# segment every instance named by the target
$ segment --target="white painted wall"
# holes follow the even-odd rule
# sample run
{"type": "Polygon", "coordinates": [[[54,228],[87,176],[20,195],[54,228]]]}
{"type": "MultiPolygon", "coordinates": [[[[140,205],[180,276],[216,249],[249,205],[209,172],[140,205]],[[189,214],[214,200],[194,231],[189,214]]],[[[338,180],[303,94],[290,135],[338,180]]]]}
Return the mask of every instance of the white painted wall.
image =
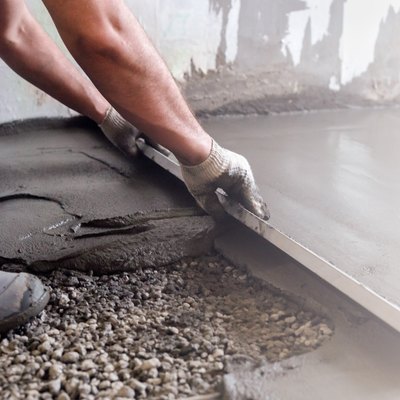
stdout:
{"type": "MultiPolygon", "coordinates": [[[[126,0],[127,4],[133,10],[160,51],[178,80],[190,79],[192,67],[205,73],[216,69],[217,56],[222,38],[220,33],[225,32],[225,61],[236,66],[238,51],[246,52],[245,48],[237,48],[240,41],[243,24],[256,24],[260,22],[244,17],[249,7],[260,5],[257,0],[218,0],[223,4],[230,4],[227,23],[223,31],[223,9],[209,5],[211,0],[126,0]]],[[[397,13],[400,12],[400,0],[346,0],[344,6],[343,24],[339,47],[335,51],[340,64],[339,71],[326,77],[324,85],[335,92],[339,92],[367,70],[375,58],[375,47],[380,28],[391,9],[397,13]]],[[[293,10],[287,9],[286,2],[279,3],[275,0],[265,0],[264,8],[268,9],[269,3],[282,8],[282,12],[287,21],[283,35],[276,45],[279,52],[286,61],[286,65],[276,66],[265,62],[265,70],[288,68],[298,72],[300,83],[304,69],[302,63],[307,55],[305,51],[305,37],[308,29],[311,36],[311,48],[318,49],[330,35],[329,29],[339,16],[332,14],[332,6],[336,0],[290,0],[293,4],[293,10]]],[[[69,116],[73,113],[14,74],[5,64],[0,61],[0,123],[16,119],[46,116],[69,116]]],[[[35,0],[27,0],[29,7],[52,37],[63,46],[41,1],[35,0]]],[[[265,43],[271,39],[264,35],[253,39],[265,43]]],[[[255,59],[246,62],[246,67],[258,63],[255,59]]],[[[312,61],[318,63],[318,53],[312,61]]],[[[326,66],[321,63],[321,71],[326,66]]]]}
{"type": "MultiPolygon", "coordinates": [[[[375,48],[380,28],[381,23],[385,21],[391,7],[397,14],[400,10],[400,0],[382,0],[368,1],[368,7],[365,7],[365,0],[352,0],[345,3],[344,23],[344,27],[340,45],[340,57],[342,61],[341,78],[341,84],[345,85],[351,82],[355,78],[365,72],[370,64],[375,60],[375,48]]],[[[393,38],[393,47],[387,50],[396,52],[397,38],[393,38]]]]}
{"type": "MultiPolygon", "coordinates": [[[[45,117],[68,116],[75,115],[72,111],[51,98],[18,76],[6,65],[0,59],[0,123],[25,118],[45,117]]],[[[61,46],[65,48],[54,27],[50,18],[41,1],[35,0],[29,0],[27,3],[32,12],[44,28],[57,42],[61,46]]]]}
{"type": "Polygon", "coordinates": [[[311,30],[311,43],[313,46],[323,39],[328,33],[328,29],[331,17],[330,10],[333,0],[304,0],[305,9],[293,11],[289,13],[289,24],[286,36],[282,39],[282,51],[284,55],[288,57],[291,56],[294,65],[298,65],[300,62],[302,54],[305,32],[308,24],[310,24],[311,30]]]}
{"type": "MultiPolygon", "coordinates": [[[[366,71],[375,58],[375,47],[381,25],[387,17],[390,9],[393,9],[397,14],[400,10],[400,0],[347,0],[344,5],[344,17],[342,35],[340,41],[339,57],[341,62],[340,77],[331,76],[329,87],[335,91],[339,90],[341,85],[347,85],[366,71]]],[[[328,27],[334,17],[331,13],[331,7],[334,0],[302,0],[307,9],[297,10],[289,13],[289,25],[285,36],[282,41],[282,51],[285,56],[290,58],[295,66],[299,65],[303,53],[305,32],[308,24],[311,24],[311,42],[313,47],[328,34],[328,27]]],[[[397,52],[396,46],[397,38],[393,38],[393,48],[387,50],[397,52]]]]}
{"type": "MultiPolygon", "coordinates": [[[[183,80],[186,75],[191,73],[191,66],[205,73],[216,68],[216,57],[220,41],[220,35],[222,27],[222,13],[211,10],[207,0],[149,0],[145,2],[141,0],[127,0],[126,2],[136,15],[162,54],[175,77],[179,80],[183,80]]],[[[0,123],[20,118],[67,116],[75,114],[16,75],[0,60],[0,123]]],[[[240,0],[234,0],[235,4],[229,17],[227,60],[234,61],[237,50],[237,41],[240,0]]],[[[65,49],[42,2],[37,0],[26,0],[32,12],[49,34],[65,49]]]]}

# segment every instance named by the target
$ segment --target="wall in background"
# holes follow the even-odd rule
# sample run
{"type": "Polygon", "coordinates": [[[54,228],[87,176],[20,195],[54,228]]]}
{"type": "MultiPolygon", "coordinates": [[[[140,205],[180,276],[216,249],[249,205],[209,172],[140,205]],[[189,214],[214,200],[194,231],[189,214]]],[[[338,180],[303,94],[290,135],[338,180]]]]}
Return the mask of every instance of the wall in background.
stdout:
{"type": "MultiPolygon", "coordinates": [[[[137,16],[169,65],[175,77],[180,83],[194,109],[199,113],[255,113],[362,105],[390,104],[398,102],[400,91],[400,0],[146,0],[126,0],[129,6],[137,16]]],[[[23,118],[46,116],[69,116],[73,113],[18,77],[4,64],[0,62],[0,122],[23,118]]],[[[57,43],[62,44],[42,3],[36,0],[27,0],[28,6],[57,43]]]]}

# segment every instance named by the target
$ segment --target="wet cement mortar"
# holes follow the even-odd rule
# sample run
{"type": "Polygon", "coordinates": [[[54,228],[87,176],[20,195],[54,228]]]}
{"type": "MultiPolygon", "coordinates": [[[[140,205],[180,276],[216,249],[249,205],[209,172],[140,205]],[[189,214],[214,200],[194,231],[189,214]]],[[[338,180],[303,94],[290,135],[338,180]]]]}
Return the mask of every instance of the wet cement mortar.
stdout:
{"type": "Polygon", "coordinates": [[[210,394],[210,398],[218,398],[223,391],[223,378],[231,366],[241,362],[258,364],[283,360],[316,349],[332,336],[333,328],[327,319],[301,307],[288,297],[217,255],[211,255],[198,258],[188,258],[166,266],[138,268],[134,271],[113,275],[95,276],[68,270],[57,270],[41,277],[51,289],[51,301],[42,314],[24,327],[9,333],[0,341],[0,388],[2,399],[94,399],[98,398],[181,399],[210,394]]]}

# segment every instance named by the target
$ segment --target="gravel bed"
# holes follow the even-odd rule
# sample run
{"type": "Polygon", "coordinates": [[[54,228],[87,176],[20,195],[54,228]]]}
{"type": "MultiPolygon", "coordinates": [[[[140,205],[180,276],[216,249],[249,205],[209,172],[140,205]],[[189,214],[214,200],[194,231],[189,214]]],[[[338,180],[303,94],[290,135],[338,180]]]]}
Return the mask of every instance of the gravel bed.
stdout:
{"type": "Polygon", "coordinates": [[[179,261],[175,264],[155,269],[150,268],[111,276],[92,276],[66,271],[57,271],[42,279],[52,288],[51,302],[43,313],[24,328],[10,333],[0,341],[0,390],[2,399],[125,399],[180,399],[217,391],[226,367],[230,360],[240,355],[258,360],[277,361],[315,349],[334,334],[329,321],[301,307],[247,274],[244,270],[233,266],[219,256],[179,261]]]}

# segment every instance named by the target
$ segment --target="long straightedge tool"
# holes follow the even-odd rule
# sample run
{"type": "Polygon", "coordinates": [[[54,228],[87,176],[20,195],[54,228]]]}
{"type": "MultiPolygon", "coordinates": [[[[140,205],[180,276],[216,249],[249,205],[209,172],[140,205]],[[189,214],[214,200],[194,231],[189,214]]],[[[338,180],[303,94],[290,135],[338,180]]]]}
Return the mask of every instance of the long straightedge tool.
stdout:
{"type": "MultiPolygon", "coordinates": [[[[274,245],[327,282],[385,322],[400,333],[400,308],[383,297],[376,293],[331,263],[296,241],[275,227],[269,222],[258,217],[246,209],[240,204],[232,199],[222,190],[218,189],[216,194],[221,204],[227,213],[263,238],[274,245]]],[[[146,157],[153,161],[158,165],[172,174],[182,181],[183,179],[179,163],[172,154],[168,155],[164,154],[150,145],[141,137],[137,142],[137,146],[146,157]]]]}

